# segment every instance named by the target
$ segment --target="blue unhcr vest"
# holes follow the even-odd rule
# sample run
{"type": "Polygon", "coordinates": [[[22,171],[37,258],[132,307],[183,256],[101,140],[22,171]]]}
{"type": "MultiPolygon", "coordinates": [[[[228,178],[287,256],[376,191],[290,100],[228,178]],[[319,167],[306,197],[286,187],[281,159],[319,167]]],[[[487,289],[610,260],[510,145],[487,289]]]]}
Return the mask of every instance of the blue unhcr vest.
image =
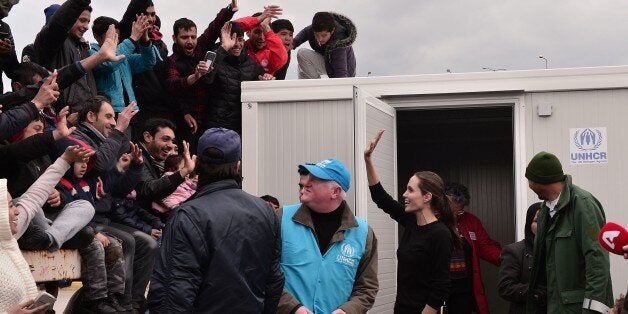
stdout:
{"type": "Polygon", "coordinates": [[[317,314],[329,314],[347,301],[351,294],[359,263],[365,252],[368,226],[364,220],[357,217],[358,227],[346,230],[343,241],[333,243],[328,249],[325,255],[321,255],[315,235],[310,228],[299,223],[294,222],[292,218],[302,204],[284,206],[281,225],[282,239],[281,267],[285,275],[285,288],[298,300],[305,306],[317,314]]]}

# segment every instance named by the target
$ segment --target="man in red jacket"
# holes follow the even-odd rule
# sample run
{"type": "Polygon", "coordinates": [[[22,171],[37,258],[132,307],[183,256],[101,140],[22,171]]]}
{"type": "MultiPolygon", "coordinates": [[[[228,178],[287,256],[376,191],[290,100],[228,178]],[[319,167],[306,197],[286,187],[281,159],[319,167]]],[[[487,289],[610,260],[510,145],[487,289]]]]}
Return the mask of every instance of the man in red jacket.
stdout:
{"type": "Polygon", "coordinates": [[[464,210],[470,201],[470,195],[468,189],[464,185],[457,183],[451,183],[446,186],[446,193],[450,201],[450,205],[453,212],[457,219],[457,226],[460,233],[471,247],[471,254],[473,277],[473,291],[476,307],[475,311],[479,314],[489,314],[488,304],[483,286],[480,268],[480,258],[496,266],[500,264],[501,247],[499,243],[491,238],[482,225],[481,221],[474,215],[464,210]]]}
{"type": "Polygon", "coordinates": [[[275,18],[280,15],[282,10],[279,6],[273,5],[265,6],[263,13],[257,13],[250,17],[246,17],[236,20],[247,34],[249,38],[245,43],[248,51],[248,55],[264,68],[266,73],[274,76],[274,73],[285,65],[288,60],[288,55],[282,41],[276,33],[270,28],[270,19],[275,18]]]}

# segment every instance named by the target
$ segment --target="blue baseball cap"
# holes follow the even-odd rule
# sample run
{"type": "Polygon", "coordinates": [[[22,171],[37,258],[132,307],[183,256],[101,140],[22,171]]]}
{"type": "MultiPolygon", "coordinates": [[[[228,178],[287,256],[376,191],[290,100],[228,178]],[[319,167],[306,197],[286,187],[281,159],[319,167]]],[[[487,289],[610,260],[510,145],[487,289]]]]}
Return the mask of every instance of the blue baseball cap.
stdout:
{"type": "Polygon", "coordinates": [[[241,140],[239,135],[235,131],[224,128],[211,128],[206,130],[199,139],[197,147],[197,156],[203,161],[209,164],[224,164],[236,162],[241,160],[241,140]],[[205,150],[209,148],[214,148],[219,150],[223,153],[224,157],[220,159],[210,158],[204,155],[205,150]]]}
{"type": "Polygon", "coordinates": [[[315,177],[324,180],[329,180],[337,182],[345,192],[348,192],[350,185],[350,180],[351,176],[349,171],[342,162],[333,158],[329,158],[321,161],[315,164],[309,163],[299,165],[299,169],[304,169],[308,171],[315,177]]]}

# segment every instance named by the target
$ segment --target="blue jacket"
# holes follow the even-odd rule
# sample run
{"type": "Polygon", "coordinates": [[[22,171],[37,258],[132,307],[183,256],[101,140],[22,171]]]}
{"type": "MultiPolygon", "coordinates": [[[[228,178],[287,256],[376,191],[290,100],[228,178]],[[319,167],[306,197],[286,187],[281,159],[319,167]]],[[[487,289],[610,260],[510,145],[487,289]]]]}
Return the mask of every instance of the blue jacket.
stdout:
{"type": "MultiPolygon", "coordinates": [[[[115,112],[121,112],[127,104],[125,104],[123,90],[126,90],[129,102],[136,102],[132,81],[132,76],[152,69],[156,63],[157,53],[156,48],[150,43],[146,46],[138,44],[140,53],[133,53],[136,47],[135,43],[130,39],[126,39],[118,45],[116,52],[119,55],[126,55],[124,59],[118,62],[106,61],[94,69],[95,80],[99,91],[104,92],[112,100],[112,104],[115,112]]],[[[89,53],[93,56],[101,47],[96,43],[92,43],[89,53]]],[[[137,108],[139,109],[139,103],[137,108]]]]}

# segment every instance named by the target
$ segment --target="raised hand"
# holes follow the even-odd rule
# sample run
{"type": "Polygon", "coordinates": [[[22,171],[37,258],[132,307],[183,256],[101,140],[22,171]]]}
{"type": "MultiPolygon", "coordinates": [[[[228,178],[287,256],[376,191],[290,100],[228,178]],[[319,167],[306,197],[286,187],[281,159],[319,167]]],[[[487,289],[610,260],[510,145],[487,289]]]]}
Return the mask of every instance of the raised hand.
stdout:
{"type": "Polygon", "coordinates": [[[69,107],[67,106],[61,110],[57,116],[56,122],[57,126],[53,132],[53,136],[54,140],[58,140],[67,136],[71,134],[76,128],[75,126],[68,128],[67,116],[69,112],[69,107]]]}
{"type": "Polygon", "coordinates": [[[239,9],[238,5],[237,4],[237,0],[232,0],[231,3],[231,8],[232,12],[236,13],[239,9]]]}
{"type": "Polygon", "coordinates": [[[261,26],[263,32],[265,32],[265,33],[271,30],[270,22],[272,18],[268,17],[261,21],[259,25],[261,26]]]}
{"type": "Polygon", "coordinates": [[[196,157],[195,155],[191,156],[189,148],[189,143],[185,141],[183,141],[183,145],[184,149],[183,154],[184,165],[182,169],[180,170],[179,170],[182,177],[184,177],[191,173],[195,168],[196,161],[196,157]]]}
{"type": "Polygon", "coordinates": [[[118,34],[114,26],[115,25],[110,25],[105,35],[105,39],[102,45],[101,44],[101,49],[96,53],[100,55],[103,62],[108,61],[117,62],[121,60],[126,56],[122,55],[116,55],[116,49],[119,41],[118,34]]]}
{"type": "Polygon", "coordinates": [[[63,159],[70,164],[76,162],[88,162],[90,157],[94,155],[95,151],[90,149],[85,148],[78,145],[68,146],[60,158],[64,158],[63,159]]]}
{"type": "Polygon", "coordinates": [[[143,163],[143,157],[142,152],[138,145],[139,144],[132,143],[131,141],[131,151],[130,156],[133,162],[138,165],[143,163]]]}
{"type": "Polygon", "coordinates": [[[131,154],[129,153],[123,153],[118,160],[116,164],[116,169],[121,173],[127,170],[131,162],[131,154]]]}
{"type": "Polygon", "coordinates": [[[259,22],[261,23],[264,19],[271,18],[276,18],[280,15],[282,14],[283,9],[278,5],[266,5],[268,6],[264,6],[264,9],[262,13],[258,18],[259,22]]]}
{"type": "Polygon", "coordinates": [[[55,82],[59,73],[55,70],[52,75],[46,78],[43,83],[35,97],[32,101],[38,109],[42,109],[50,106],[55,103],[60,95],[58,84],[55,82]]]}
{"type": "Polygon", "coordinates": [[[367,145],[364,151],[364,158],[366,159],[370,159],[373,152],[382,136],[385,131],[384,129],[380,129],[377,134],[367,145]]]}
{"type": "Polygon", "coordinates": [[[148,20],[148,16],[144,15],[145,14],[141,14],[136,16],[136,20],[134,21],[132,25],[132,29],[130,38],[137,42],[138,41],[143,38],[146,33],[147,35],[147,31],[150,27],[150,24],[148,20]]]}
{"type": "Polygon", "coordinates": [[[136,106],[136,102],[132,102],[120,112],[117,120],[115,129],[119,130],[119,131],[124,133],[128,127],[133,116],[137,114],[140,110],[134,110],[136,106]]]}
{"type": "Polygon", "coordinates": [[[231,32],[232,27],[230,22],[229,21],[225,23],[221,29],[221,44],[222,48],[226,51],[228,51],[235,45],[237,38],[235,32],[233,35],[231,32]]]}

